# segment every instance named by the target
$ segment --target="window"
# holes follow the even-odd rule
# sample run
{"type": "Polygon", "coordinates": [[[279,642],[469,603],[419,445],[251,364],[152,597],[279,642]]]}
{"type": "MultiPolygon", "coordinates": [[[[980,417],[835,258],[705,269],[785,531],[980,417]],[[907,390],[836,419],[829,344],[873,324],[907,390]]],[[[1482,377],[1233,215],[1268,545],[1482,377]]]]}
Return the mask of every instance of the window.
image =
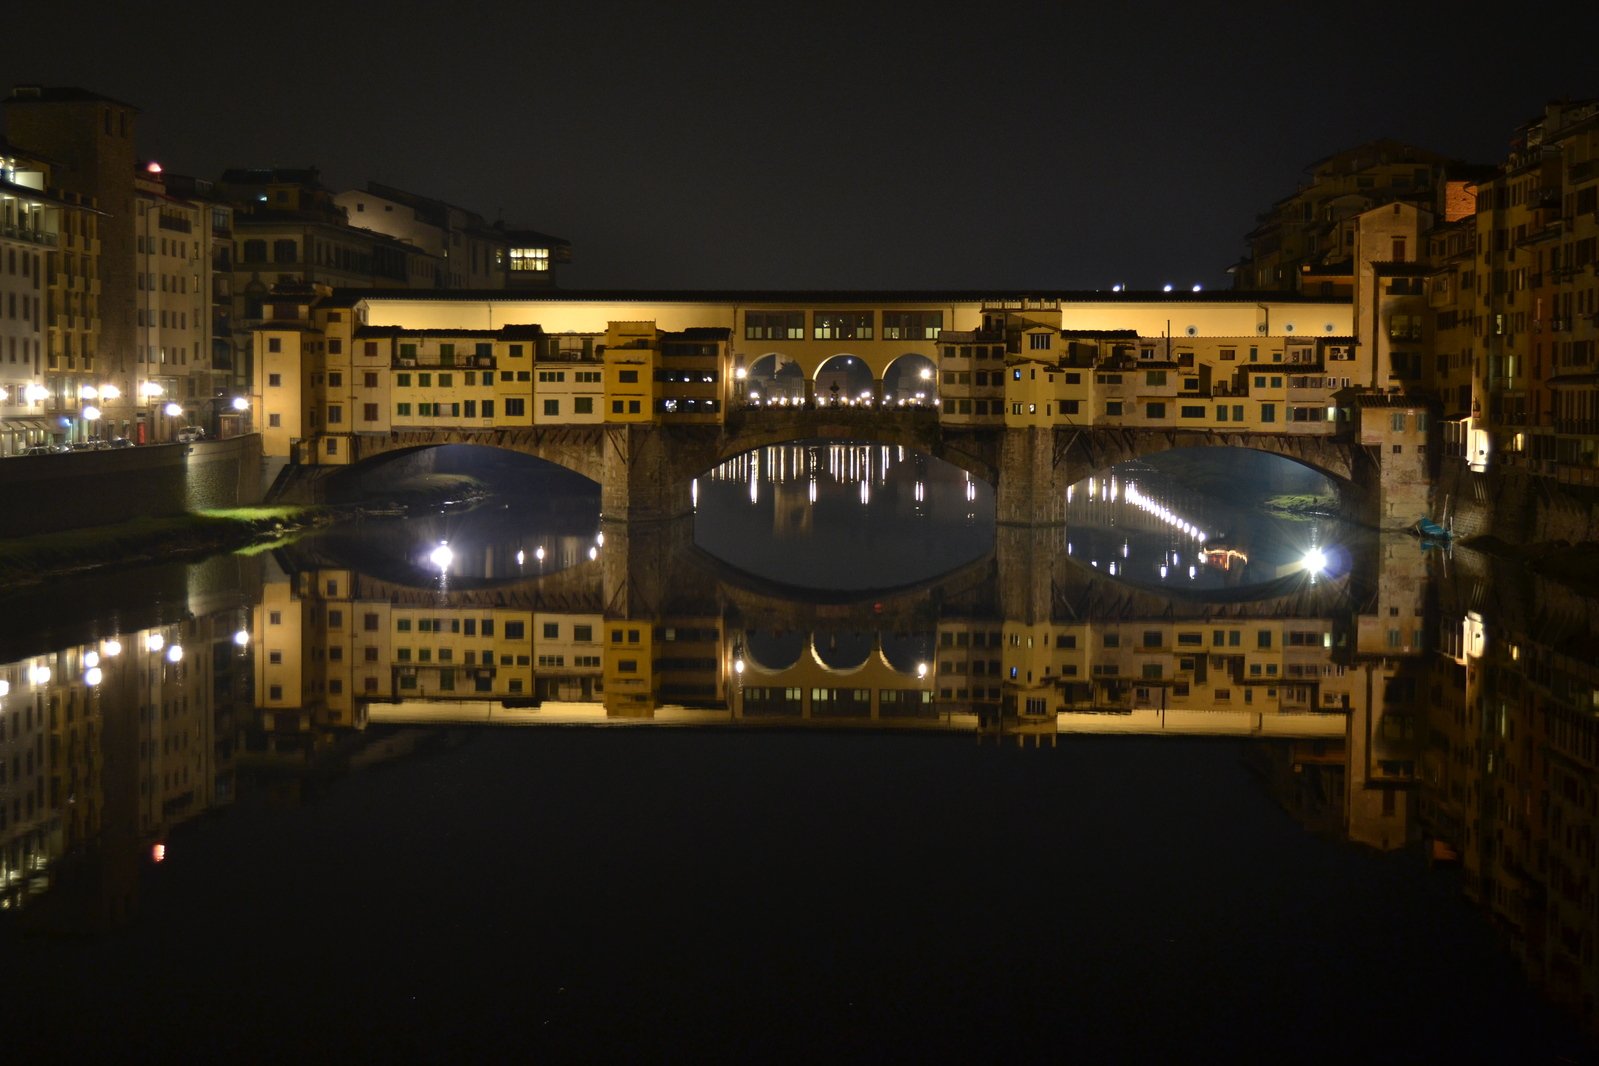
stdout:
{"type": "Polygon", "coordinates": [[[620,370],[618,373],[618,379],[619,383],[637,383],[639,379],[637,370],[620,370]]]}
{"type": "Polygon", "coordinates": [[[539,247],[509,248],[510,268],[511,272],[547,272],[550,268],[550,249],[539,247]]]}
{"type": "Polygon", "coordinates": [[[558,399],[545,399],[543,402],[543,414],[548,417],[558,416],[560,412],[560,403],[558,399]]]}
{"type": "Polygon", "coordinates": [[[883,326],[882,335],[884,340],[932,340],[938,337],[942,329],[942,313],[938,311],[884,311],[883,316],[883,326]]]}
{"type": "Polygon", "coordinates": [[[281,342],[281,338],[275,337],[269,337],[267,340],[267,350],[271,353],[278,353],[282,351],[281,342]]]}
{"type": "Polygon", "coordinates": [[[638,414],[641,410],[640,401],[636,400],[628,401],[628,413],[633,414],[638,414]]]}
{"type": "Polygon", "coordinates": [[[1146,386],[1160,387],[1167,385],[1167,372],[1163,370],[1157,371],[1156,370],[1146,371],[1146,386]]]}
{"type": "Polygon", "coordinates": [[[1391,428],[1395,431],[1404,431],[1406,427],[1406,414],[1402,412],[1391,414],[1391,428]]]}
{"type": "Polygon", "coordinates": [[[1271,423],[1275,422],[1275,404],[1261,404],[1261,419],[1262,423],[1271,423]]]}
{"type": "Polygon", "coordinates": [[[1120,416],[1123,412],[1123,406],[1121,401],[1107,401],[1106,406],[1106,416],[1120,416]]]}
{"type": "Polygon", "coordinates": [[[574,625],[573,634],[573,640],[580,643],[593,641],[593,630],[591,625],[574,625]]]}
{"type": "Polygon", "coordinates": [[[813,339],[860,339],[869,340],[873,338],[873,327],[874,313],[870,311],[817,311],[813,317],[813,339]]]}
{"type": "Polygon", "coordinates": [[[507,417],[523,417],[526,413],[525,405],[526,401],[521,398],[507,398],[505,402],[505,413],[507,417]]]}
{"type": "Polygon", "coordinates": [[[504,630],[504,638],[510,640],[520,640],[525,638],[525,630],[524,623],[519,620],[509,620],[505,623],[504,630]]]}
{"type": "Polygon", "coordinates": [[[592,397],[578,397],[574,399],[573,414],[593,414],[593,401],[592,397]]]}
{"type": "Polygon", "coordinates": [[[1165,415],[1165,404],[1162,402],[1147,402],[1145,416],[1150,419],[1164,419],[1165,415]]]}
{"type": "Polygon", "coordinates": [[[281,374],[277,373],[269,373],[267,382],[269,387],[281,387],[282,383],[281,374]]]}
{"type": "Polygon", "coordinates": [[[1206,410],[1204,406],[1200,405],[1184,405],[1180,407],[1180,417],[1187,419],[1197,419],[1204,418],[1206,410]]]}
{"type": "Polygon", "coordinates": [[[745,339],[780,339],[803,340],[805,334],[804,311],[776,311],[762,312],[750,311],[745,314],[745,339]]]}
{"type": "Polygon", "coordinates": [[[1051,347],[1051,336],[1047,333],[1033,333],[1028,335],[1028,346],[1030,350],[1049,350],[1051,347]]]}

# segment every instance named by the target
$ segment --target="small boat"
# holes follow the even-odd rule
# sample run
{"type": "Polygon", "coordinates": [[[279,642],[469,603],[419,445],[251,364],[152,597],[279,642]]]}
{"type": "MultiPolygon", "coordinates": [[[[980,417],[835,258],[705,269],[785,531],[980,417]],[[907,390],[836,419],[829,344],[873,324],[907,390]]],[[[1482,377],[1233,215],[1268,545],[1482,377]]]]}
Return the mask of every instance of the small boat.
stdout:
{"type": "Polygon", "coordinates": [[[1416,523],[1413,531],[1419,536],[1430,540],[1447,542],[1453,537],[1450,531],[1426,518],[1420,518],[1416,523]]]}

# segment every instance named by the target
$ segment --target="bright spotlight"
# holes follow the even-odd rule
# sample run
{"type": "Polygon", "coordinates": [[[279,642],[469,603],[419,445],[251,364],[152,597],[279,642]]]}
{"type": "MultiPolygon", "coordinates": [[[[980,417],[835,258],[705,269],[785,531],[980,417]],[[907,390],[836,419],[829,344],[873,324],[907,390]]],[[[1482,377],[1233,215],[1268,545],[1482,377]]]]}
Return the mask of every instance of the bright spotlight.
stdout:
{"type": "Polygon", "coordinates": [[[92,667],[85,672],[84,679],[86,685],[93,687],[99,685],[103,679],[103,671],[98,667],[92,667]]]}
{"type": "Polygon", "coordinates": [[[250,641],[250,636],[247,630],[241,629],[234,634],[234,640],[235,644],[241,647],[247,646],[250,641]]]}
{"type": "Polygon", "coordinates": [[[429,555],[429,559],[441,572],[448,570],[453,560],[453,552],[449,548],[446,541],[442,541],[429,555]]]}
{"type": "Polygon", "coordinates": [[[177,644],[171,644],[166,651],[166,657],[170,663],[177,663],[181,661],[183,657],[183,649],[181,645],[177,644]]]}
{"type": "Polygon", "coordinates": [[[1305,554],[1301,562],[1305,570],[1313,574],[1319,574],[1327,569],[1327,558],[1324,552],[1318,548],[1313,548],[1305,554]]]}
{"type": "Polygon", "coordinates": [[[149,651],[154,652],[160,652],[165,643],[164,639],[160,633],[150,633],[146,639],[146,646],[149,651]]]}

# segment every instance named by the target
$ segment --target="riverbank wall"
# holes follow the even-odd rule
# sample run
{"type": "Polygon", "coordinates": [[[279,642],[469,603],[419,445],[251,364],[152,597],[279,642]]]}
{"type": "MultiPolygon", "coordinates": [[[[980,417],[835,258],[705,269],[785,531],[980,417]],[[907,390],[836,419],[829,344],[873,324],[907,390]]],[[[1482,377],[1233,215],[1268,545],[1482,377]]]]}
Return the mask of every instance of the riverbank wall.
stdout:
{"type": "Polygon", "coordinates": [[[1599,543],[1599,489],[1567,484],[1511,467],[1495,468],[1485,472],[1472,472],[1464,462],[1447,461],[1440,473],[1434,497],[1435,520],[1451,527],[1457,537],[1491,536],[1507,544],[1524,546],[1599,543]]]}
{"type": "Polygon", "coordinates": [[[133,448],[37,456],[15,456],[0,460],[0,539],[22,537],[125,522],[142,517],[165,517],[207,509],[254,505],[262,502],[264,470],[260,435],[252,434],[218,440],[141,446],[133,448]]]}

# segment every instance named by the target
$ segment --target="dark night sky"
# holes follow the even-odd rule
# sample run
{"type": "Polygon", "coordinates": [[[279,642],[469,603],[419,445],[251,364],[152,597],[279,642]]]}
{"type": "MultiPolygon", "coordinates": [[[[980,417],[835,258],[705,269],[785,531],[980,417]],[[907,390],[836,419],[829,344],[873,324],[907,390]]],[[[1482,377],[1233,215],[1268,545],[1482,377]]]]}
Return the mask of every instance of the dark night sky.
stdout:
{"type": "Polygon", "coordinates": [[[1539,114],[1546,99],[1599,95],[1599,14],[1582,4],[1489,26],[1458,8],[1352,2],[1309,13],[1294,5],[974,5],[962,14],[931,6],[593,3],[328,3],[294,6],[169,3],[153,7],[64,5],[30,10],[28,33],[12,37],[0,81],[83,86],[141,107],[143,151],[176,171],[215,177],[225,166],[318,166],[335,189],[378,180],[569,238],[575,247],[566,287],[1092,287],[1221,284],[1258,212],[1294,188],[1306,163],[1346,147],[1386,135],[1476,162],[1499,162],[1515,125],[1539,114]]]}

